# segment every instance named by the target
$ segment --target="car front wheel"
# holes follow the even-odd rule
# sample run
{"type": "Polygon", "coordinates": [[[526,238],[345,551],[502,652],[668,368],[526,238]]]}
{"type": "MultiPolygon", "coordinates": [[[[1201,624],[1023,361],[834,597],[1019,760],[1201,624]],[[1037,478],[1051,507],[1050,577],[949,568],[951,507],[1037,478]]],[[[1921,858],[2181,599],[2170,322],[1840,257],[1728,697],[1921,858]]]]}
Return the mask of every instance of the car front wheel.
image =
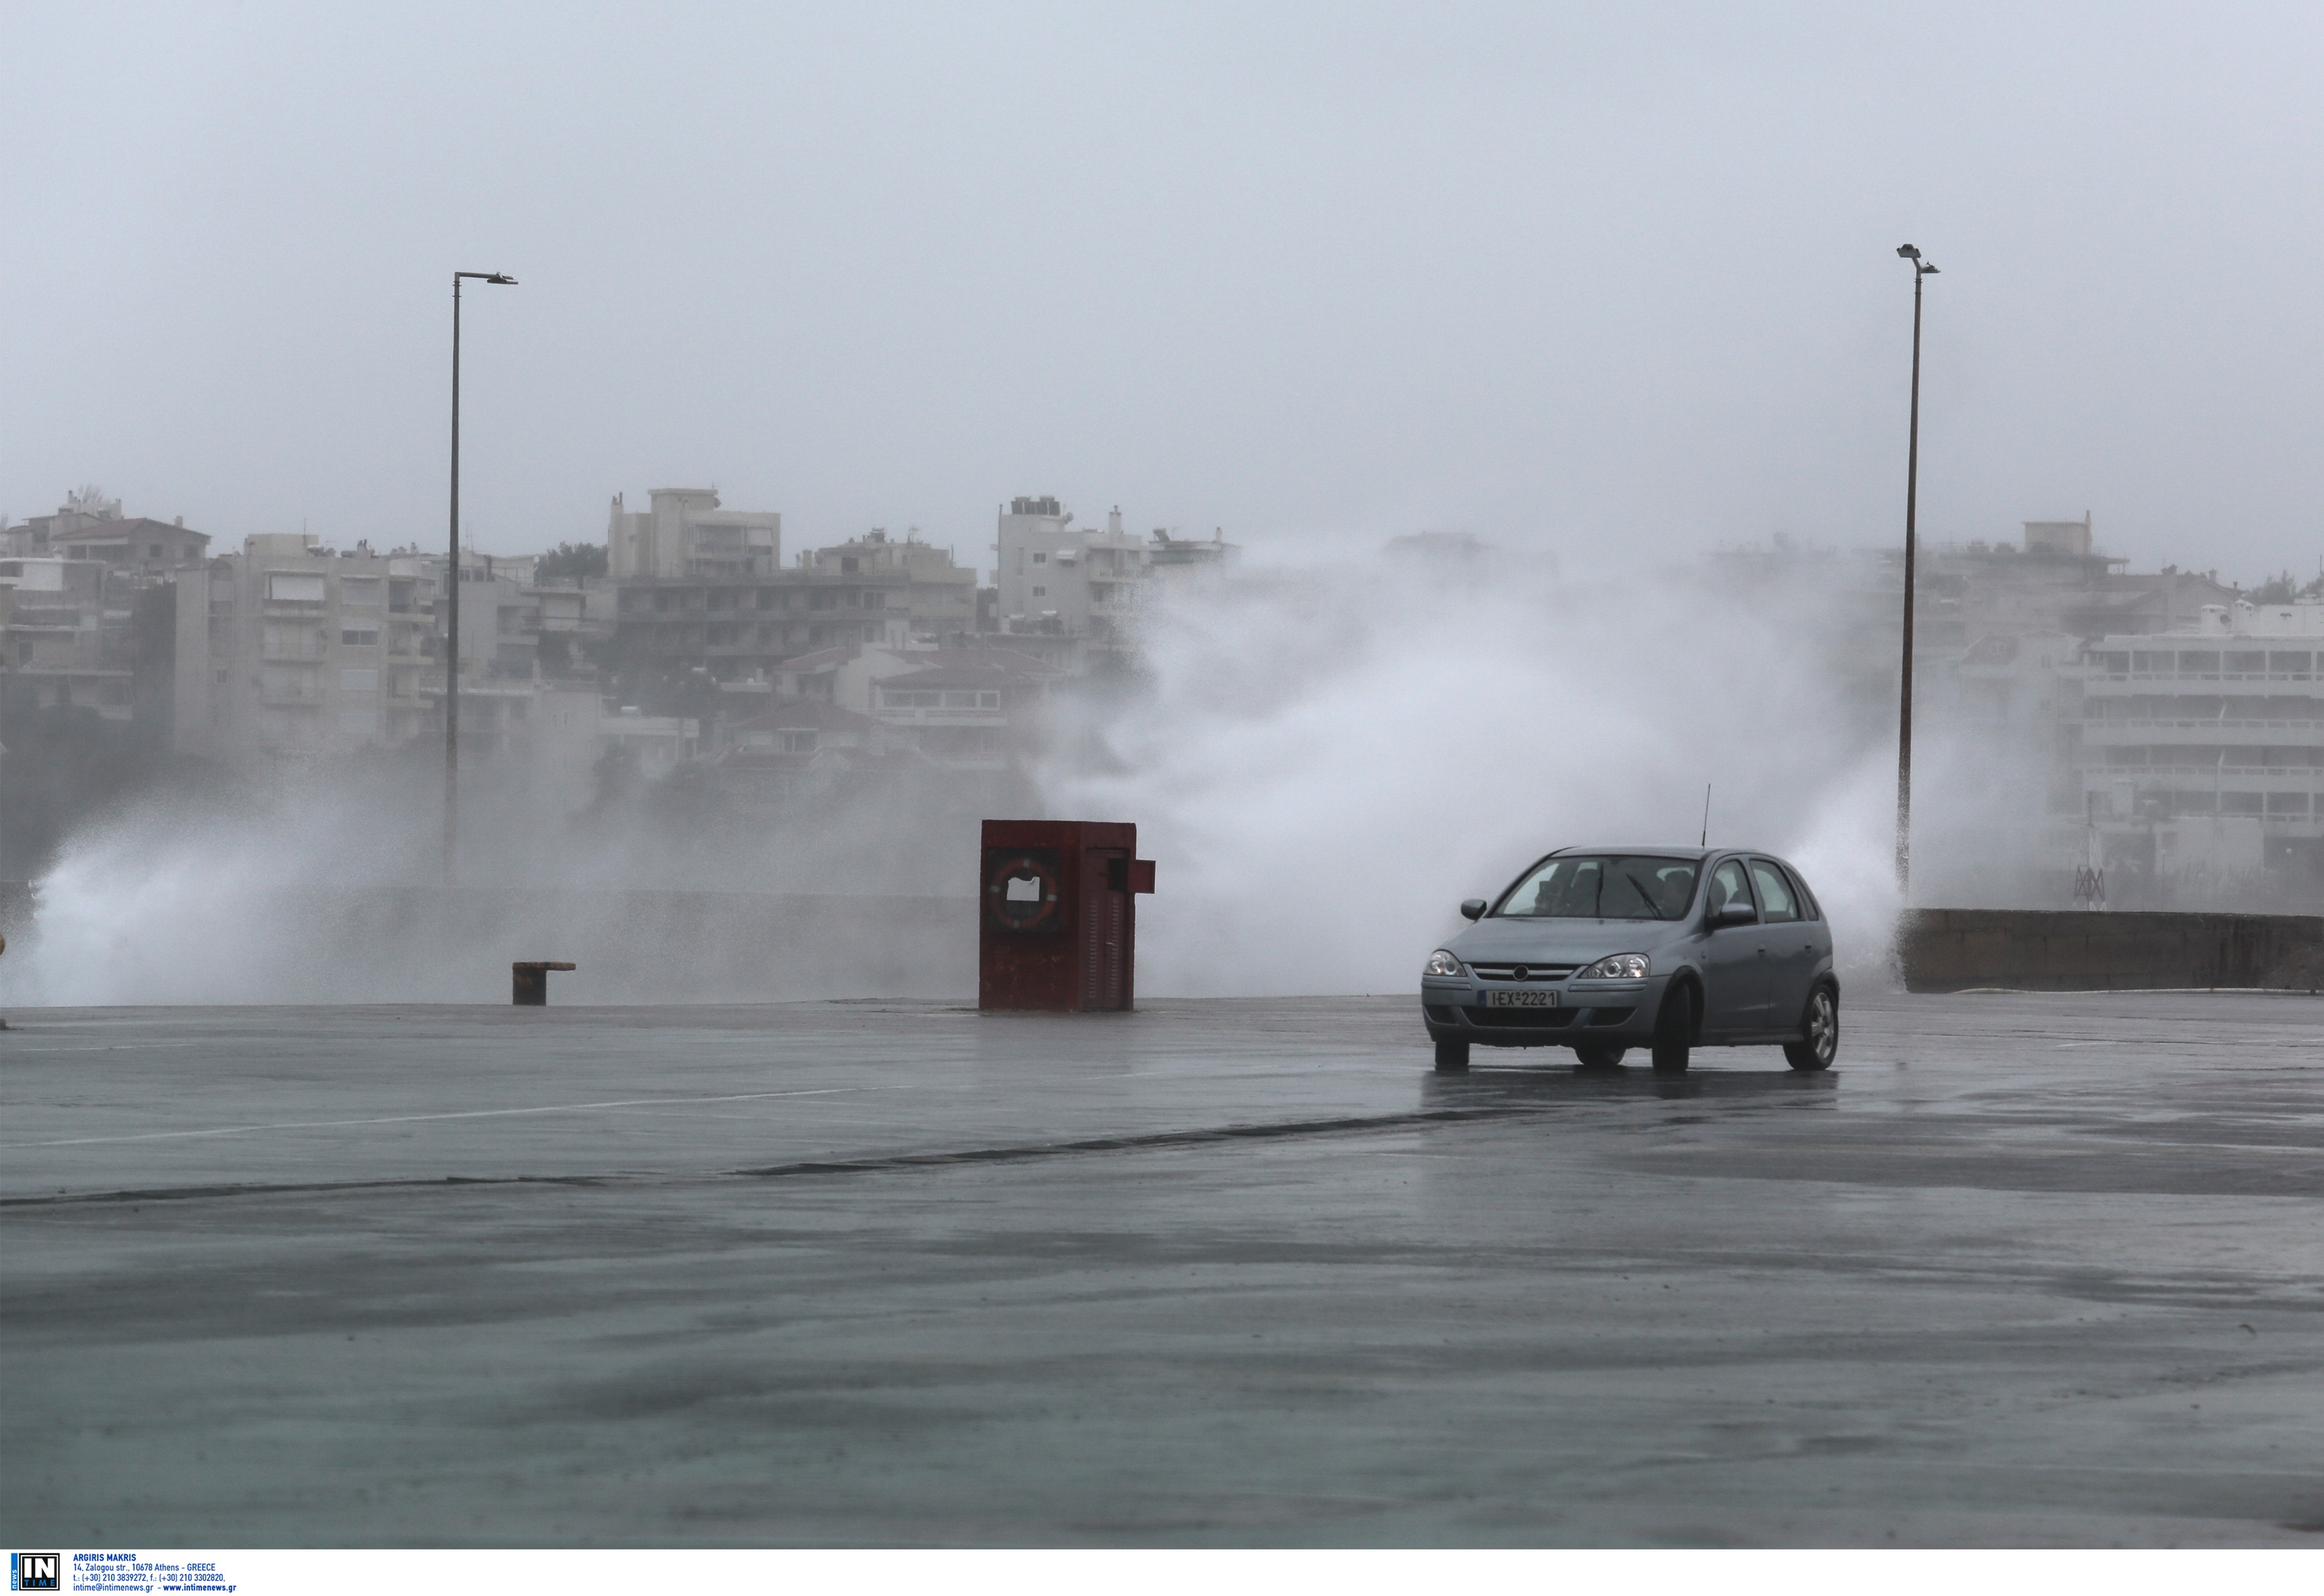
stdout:
{"type": "Polygon", "coordinates": [[[1469,1066],[1470,1045],[1466,1040],[1440,1038],[1434,1041],[1434,1070],[1439,1073],[1465,1073],[1469,1066]]]}
{"type": "Polygon", "coordinates": [[[1674,981],[1666,992],[1659,1010],[1652,1044],[1652,1062],[1655,1071],[1679,1072],[1688,1069],[1694,1019],[1693,987],[1687,983],[1674,981]]]}
{"type": "Polygon", "coordinates": [[[1839,1031],[1837,995],[1829,986],[1819,986],[1810,996],[1802,1021],[1803,1039],[1784,1045],[1786,1057],[1793,1069],[1812,1072],[1829,1069],[1836,1057],[1839,1031]]]}

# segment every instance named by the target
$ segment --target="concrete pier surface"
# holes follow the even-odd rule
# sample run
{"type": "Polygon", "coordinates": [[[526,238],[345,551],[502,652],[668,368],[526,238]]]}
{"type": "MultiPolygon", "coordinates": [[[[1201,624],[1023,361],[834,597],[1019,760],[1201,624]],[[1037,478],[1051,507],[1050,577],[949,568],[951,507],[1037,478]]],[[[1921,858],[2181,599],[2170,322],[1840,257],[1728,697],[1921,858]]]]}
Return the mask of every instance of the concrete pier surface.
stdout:
{"type": "Polygon", "coordinates": [[[1411,997],[1157,1002],[1129,1015],[984,1016],[945,1003],[805,1003],[731,1008],[377,1008],[20,1010],[0,1045],[0,1535],[69,1545],[2324,1545],[2324,998],[2080,993],[1852,998],[1835,1071],[1798,1076],[1773,1048],[1705,1052],[1686,1077],[1576,1070],[1568,1053],[1480,1051],[1468,1076],[1433,1075],[1411,997]]]}

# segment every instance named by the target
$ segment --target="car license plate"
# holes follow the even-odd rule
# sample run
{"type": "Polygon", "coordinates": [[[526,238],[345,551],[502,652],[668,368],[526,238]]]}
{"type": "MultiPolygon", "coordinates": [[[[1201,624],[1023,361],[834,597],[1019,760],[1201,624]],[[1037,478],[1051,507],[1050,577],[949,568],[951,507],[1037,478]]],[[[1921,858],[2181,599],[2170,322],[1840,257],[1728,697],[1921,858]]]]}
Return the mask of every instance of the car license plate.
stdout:
{"type": "Polygon", "coordinates": [[[1490,1008],[1527,1008],[1554,1009],[1559,1006],[1559,994],[1556,991],[1536,990],[1517,990],[1514,991],[1489,991],[1484,993],[1485,1006],[1490,1008]]]}

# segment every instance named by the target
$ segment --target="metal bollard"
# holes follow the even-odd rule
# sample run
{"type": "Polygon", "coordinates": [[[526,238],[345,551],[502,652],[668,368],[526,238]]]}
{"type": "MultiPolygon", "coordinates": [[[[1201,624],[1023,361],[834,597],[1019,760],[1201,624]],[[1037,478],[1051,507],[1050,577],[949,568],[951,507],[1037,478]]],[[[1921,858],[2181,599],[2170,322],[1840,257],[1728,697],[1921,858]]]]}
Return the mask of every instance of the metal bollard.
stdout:
{"type": "Polygon", "coordinates": [[[548,999],[548,973],[553,971],[573,971],[577,967],[574,963],[553,961],[517,961],[512,964],[512,1004],[519,1006],[546,1006],[548,999]]]}

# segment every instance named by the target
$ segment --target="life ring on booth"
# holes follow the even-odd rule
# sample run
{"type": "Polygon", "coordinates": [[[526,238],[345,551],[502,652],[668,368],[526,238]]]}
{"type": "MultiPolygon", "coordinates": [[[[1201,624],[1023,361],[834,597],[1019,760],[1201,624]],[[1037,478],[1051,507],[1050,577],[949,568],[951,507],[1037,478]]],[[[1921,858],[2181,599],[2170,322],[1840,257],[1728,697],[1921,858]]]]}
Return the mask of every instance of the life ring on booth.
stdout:
{"type": "Polygon", "coordinates": [[[1056,866],[1028,853],[1010,853],[1001,858],[987,876],[986,904],[997,925],[1018,932],[1045,929],[1059,916],[1061,888],[1056,866]]]}

